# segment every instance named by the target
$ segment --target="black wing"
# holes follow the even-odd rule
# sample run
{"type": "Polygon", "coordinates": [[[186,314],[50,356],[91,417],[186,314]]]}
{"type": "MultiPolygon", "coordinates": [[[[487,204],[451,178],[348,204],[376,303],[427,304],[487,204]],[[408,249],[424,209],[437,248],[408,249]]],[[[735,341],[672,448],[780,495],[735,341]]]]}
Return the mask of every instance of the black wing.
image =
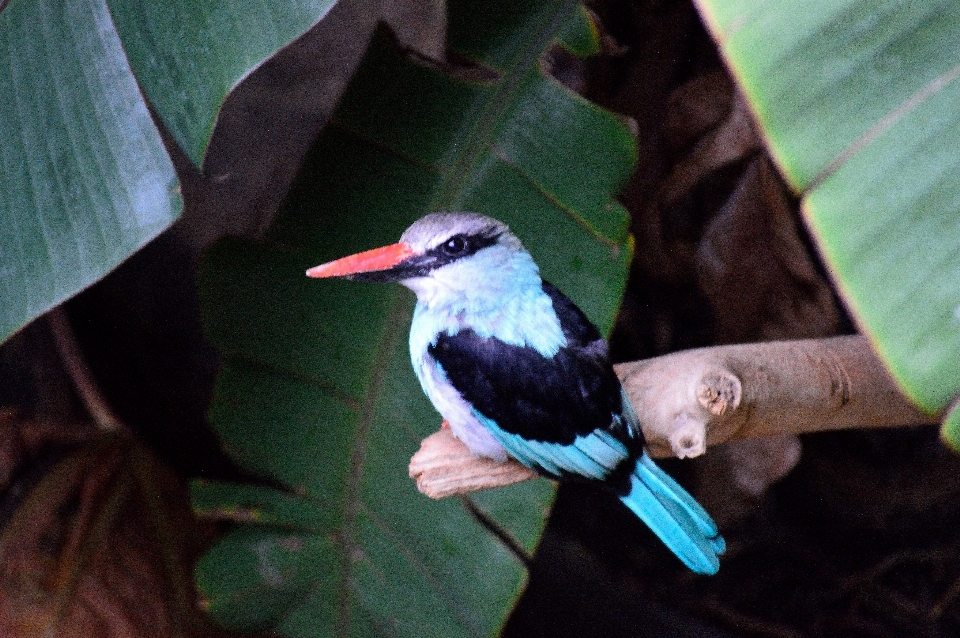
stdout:
{"type": "Polygon", "coordinates": [[[568,343],[553,358],[545,358],[533,348],[509,345],[495,338],[481,337],[471,330],[462,330],[455,335],[441,334],[428,351],[443,368],[450,382],[483,415],[494,420],[503,431],[533,440],[570,445],[578,435],[585,435],[597,429],[609,429],[622,410],[620,384],[608,360],[606,345],[597,330],[577,307],[553,286],[544,281],[544,289],[551,298],[568,343]]]}

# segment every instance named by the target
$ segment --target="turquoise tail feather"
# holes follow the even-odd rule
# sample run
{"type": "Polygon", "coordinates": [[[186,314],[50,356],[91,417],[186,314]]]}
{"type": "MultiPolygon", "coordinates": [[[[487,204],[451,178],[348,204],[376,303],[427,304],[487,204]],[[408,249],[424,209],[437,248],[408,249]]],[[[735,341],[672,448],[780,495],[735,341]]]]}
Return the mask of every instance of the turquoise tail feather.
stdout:
{"type": "Polygon", "coordinates": [[[675,481],[658,467],[644,453],[639,460],[631,477],[631,491],[620,500],[650,527],[671,551],[696,573],[711,575],[719,570],[719,555],[725,551],[725,543],[715,524],[705,510],[675,481]]]}

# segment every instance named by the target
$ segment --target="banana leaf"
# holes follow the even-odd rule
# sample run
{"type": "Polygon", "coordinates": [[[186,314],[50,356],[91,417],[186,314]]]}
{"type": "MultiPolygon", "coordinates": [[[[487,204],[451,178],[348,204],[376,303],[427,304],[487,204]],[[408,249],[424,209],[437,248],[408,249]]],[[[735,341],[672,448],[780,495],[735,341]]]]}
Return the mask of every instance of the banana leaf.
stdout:
{"type": "Polygon", "coordinates": [[[141,92],[141,88],[176,139],[199,166],[222,101],[240,79],[326,14],[333,1],[163,2],[53,0],[42,2],[13,1],[0,11],[0,221],[0,340],[99,279],[173,223],[181,213],[182,201],[173,167],[141,92]]]}

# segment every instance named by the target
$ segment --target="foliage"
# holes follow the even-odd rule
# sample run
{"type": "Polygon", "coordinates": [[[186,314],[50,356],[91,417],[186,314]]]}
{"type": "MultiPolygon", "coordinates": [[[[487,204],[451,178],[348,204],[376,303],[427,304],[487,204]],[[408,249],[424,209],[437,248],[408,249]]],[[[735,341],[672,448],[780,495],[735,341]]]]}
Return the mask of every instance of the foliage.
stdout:
{"type": "Polygon", "coordinates": [[[333,1],[231,2],[156,2],[55,0],[41,3],[15,1],[0,12],[0,94],[6,96],[0,122],[0,340],[100,278],[176,220],[183,205],[173,167],[140,89],[176,140],[199,166],[222,100],[243,77],[325,14],[333,1]]]}
{"type": "Polygon", "coordinates": [[[334,257],[395,241],[405,227],[428,211],[445,209],[482,211],[506,221],[528,246],[547,277],[572,296],[605,331],[613,324],[631,255],[626,212],[610,198],[633,170],[634,140],[619,120],[567,90],[541,70],[542,58],[553,42],[579,55],[596,49],[596,36],[584,10],[571,2],[514,3],[450,4],[450,48],[474,67],[443,70],[411,60],[379,33],[334,116],[317,141],[281,213],[262,243],[222,242],[207,258],[200,281],[209,336],[226,357],[210,416],[229,451],[243,466],[282,485],[286,489],[207,483],[196,484],[193,497],[201,511],[245,522],[205,556],[196,573],[209,612],[226,626],[250,629],[271,627],[286,635],[490,635],[496,631],[524,583],[521,561],[485,527],[492,526],[524,553],[536,545],[553,492],[549,483],[536,481],[478,495],[469,501],[429,501],[407,477],[407,460],[438,421],[413,375],[405,342],[413,300],[407,290],[339,281],[319,282],[304,278],[304,269],[334,257]]]}

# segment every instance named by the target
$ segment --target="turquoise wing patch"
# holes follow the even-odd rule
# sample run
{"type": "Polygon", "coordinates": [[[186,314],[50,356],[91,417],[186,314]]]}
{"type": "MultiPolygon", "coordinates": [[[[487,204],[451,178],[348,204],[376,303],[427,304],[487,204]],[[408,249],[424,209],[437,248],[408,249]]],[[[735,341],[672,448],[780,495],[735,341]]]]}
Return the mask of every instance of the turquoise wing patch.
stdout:
{"type": "Polygon", "coordinates": [[[573,474],[591,479],[604,480],[614,468],[630,455],[625,445],[610,433],[600,429],[587,435],[576,437],[573,443],[568,445],[531,440],[507,432],[498,427],[496,423],[474,409],[474,413],[477,418],[507,450],[510,455],[526,466],[557,478],[573,474]]]}

